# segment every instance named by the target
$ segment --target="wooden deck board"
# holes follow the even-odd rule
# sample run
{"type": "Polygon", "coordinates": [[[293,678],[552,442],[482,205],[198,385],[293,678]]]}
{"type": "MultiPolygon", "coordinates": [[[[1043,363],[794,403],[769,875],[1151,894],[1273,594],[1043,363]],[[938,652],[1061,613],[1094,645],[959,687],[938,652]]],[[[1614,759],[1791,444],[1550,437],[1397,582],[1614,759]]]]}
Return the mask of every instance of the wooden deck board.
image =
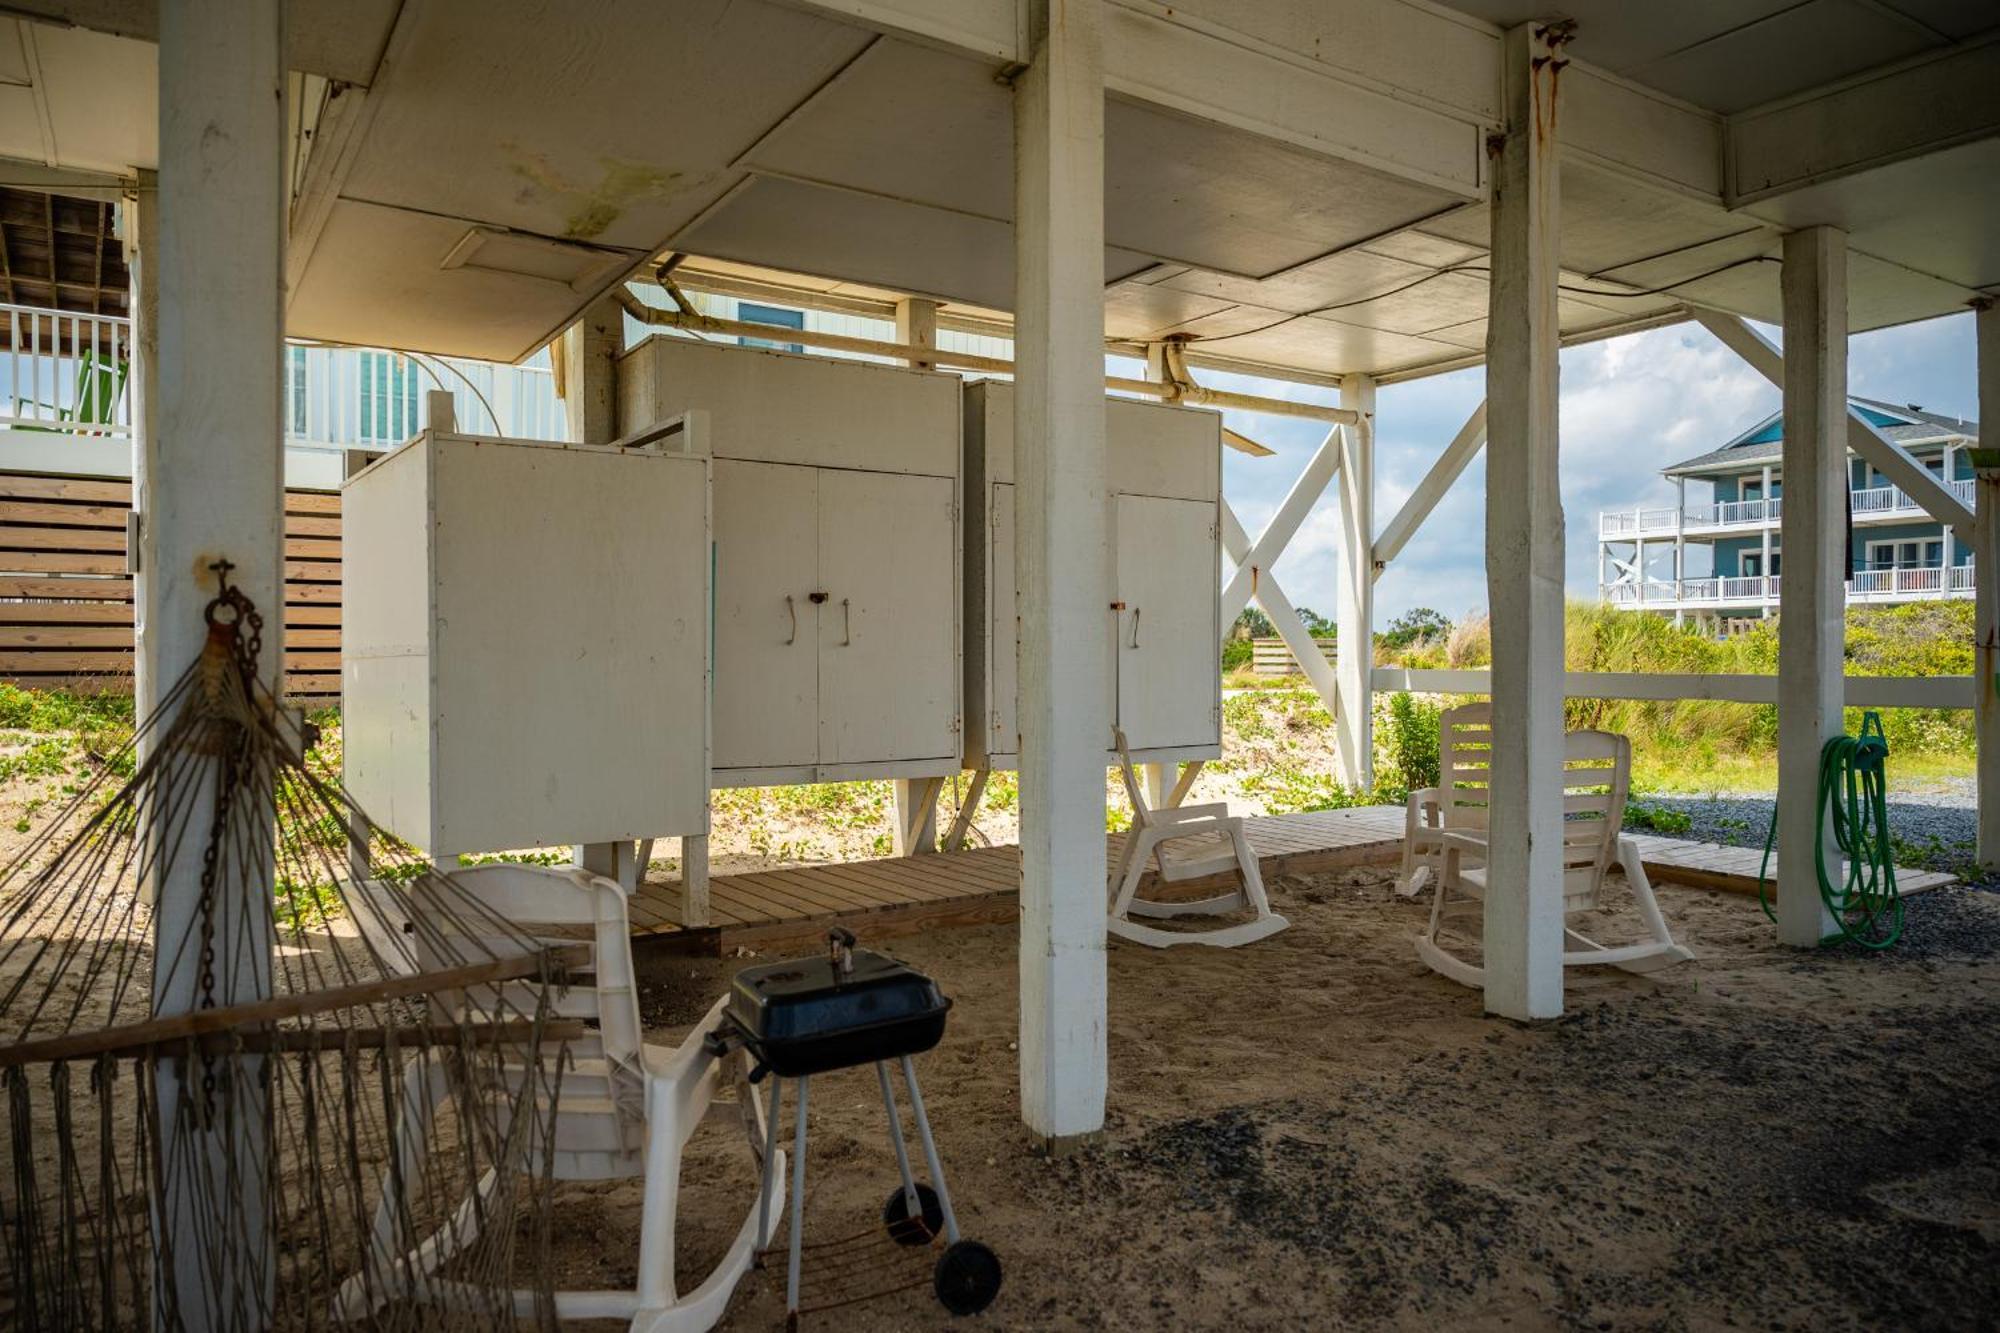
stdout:
{"type": "MultiPolygon", "coordinates": [[[[1019,848],[1003,845],[916,858],[894,858],[714,876],[711,882],[711,929],[685,930],[678,925],[682,893],[677,882],[647,882],[635,900],[634,933],[673,946],[725,953],[739,946],[761,949],[804,946],[837,920],[876,940],[917,930],[1011,921],[1018,915],[1019,848]]],[[[1244,824],[1266,880],[1352,865],[1391,863],[1401,856],[1405,812],[1399,807],[1380,806],[1247,819],[1244,824]]],[[[1647,834],[1634,836],[1655,882],[1754,893],[1762,850],[1693,842],[1647,834]]],[[[1906,896],[1957,882],[1946,874],[1898,869],[1898,885],[1906,896]]],[[[1115,865],[1124,834],[1107,834],[1107,866],[1115,865]]],[[[1199,889],[1211,880],[1175,885],[1176,890],[1199,889]]]]}
{"type": "MultiPolygon", "coordinates": [[[[1699,843],[1659,836],[1634,834],[1632,838],[1638,846],[1648,875],[1660,883],[1678,884],[1755,894],[1758,890],[1758,877],[1763,865],[1763,849],[1712,843],[1699,843]]],[[[1959,883],[1957,877],[1946,873],[1898,867],[1896,873],[1899,892],[1906,897],[1959,883]]],[[[1770,862],[1770,874],[1775,878],[1778,860],[1774,852],[1770,862]]]]}
{"type": "MultiPolygon", "coordinates": [[[[678,882],[646,883],[637,897],[644,910],[634,914],[634,935],[657,937],[689,935],[689,941],[724,952],[740,945],[763,947],[809,939],[835,920],[848,921],[877,938],[916,929],[1009,920],[1018,913],[1019,848],[1007,845],[915,858],[895,858],[715,876],[711,882],[711,931],[684,931],[677,924],[681,900],[678,882]]],[[[1327,865],[1391,860],[1400,854],[1402,811],[1383,807],[1247,820],[1246,830],[1268,877],[1327,865]]],[[[1107,865],[1114,864],[1123,843],[1123,834],[1107,835],[1107,865]]]]}

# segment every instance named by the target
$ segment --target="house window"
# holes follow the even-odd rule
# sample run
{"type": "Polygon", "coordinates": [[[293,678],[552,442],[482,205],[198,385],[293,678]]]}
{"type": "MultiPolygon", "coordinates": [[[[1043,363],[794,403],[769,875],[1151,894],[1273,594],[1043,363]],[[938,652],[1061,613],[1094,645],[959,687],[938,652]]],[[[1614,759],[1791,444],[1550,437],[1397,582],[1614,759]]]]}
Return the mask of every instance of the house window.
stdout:
{"type": "MultiPolygon", "coordinates": [[[[1740,559],[1741,576],[1751,578],[1758,577],[1766,572],[1763,567],[1763,553],[1759,551],[1750,551],[1743,554],[1740,559]]],[[[1768,572],[1772,577],[1781,576],[1781,550],[1773,546],[1770,556],[1770,568],[1768,572]]]]}
{"type": "MultiPolygon", "coordinates": [[[[804,329],[804,311],[771,307],[739,301],[738,317],[741,321],[769,325],[779,328],[804,329]]],[[[793,352],[804,352],[803,345],[750,337],[740,337],[739,342],[744,346],[768,348],[793,352]]]]}
{"type": "Polygon", "coordinates": [[[1876,571],[1905,569],[1940,568],[1943,562],[1943,538],[1931,539],[1907,539],[1872,541],[1867,544],[1866,552],[1868,568],[1876,571]]]}
{"type": "Polygon", "coordinates": [[[285,379],[287,397],[286,416],[289,435],[303,438],[307,433],[307,349],[301,346],[292,346],[286,348],[285,379]]]}
{"type": "Polygon", "coordinates": [[[383,444],[399,444],[417,433],[417,396],[416,376],[408,359],[396,353],[363,350],[360,359],[360,432],[362,441],[383,444]]]}

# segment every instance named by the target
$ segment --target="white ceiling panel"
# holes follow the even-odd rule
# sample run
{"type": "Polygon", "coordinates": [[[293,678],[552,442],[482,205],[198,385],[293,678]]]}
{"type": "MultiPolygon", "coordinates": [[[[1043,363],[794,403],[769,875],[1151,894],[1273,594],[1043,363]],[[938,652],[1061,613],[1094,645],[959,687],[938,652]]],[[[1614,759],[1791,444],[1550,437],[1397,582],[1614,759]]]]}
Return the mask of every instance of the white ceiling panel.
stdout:
{"type": "MultiPolygon", "coordinates": [[[[799,181],[759,177],[740,188],[675,239],[676,248],[736,261],[785,268],[917,294],[1010,309],[1014,302],[1012,224],[799,181]]],[[[1116,281],[1152,266],[1152,257],[1106,248],[1106,281],[1116,281]]]]}
{"type": "Polygon", "coordinates": [[[1309,153],[1214,124],[1115,99],[1106,103],[1106,233],[1114,243],[1218,272],[1261,278],[1455,207],[1460,201],[1450,194],[1396,179],[1373,169],[1309,153]]]}
{"type": "Polygon", "coordinates": [[[1796,5],[1801,0],[1664,0],[1636,3],[1631,0],[1482,0],[1445,0],[1449,7],[1504,27],[1547,18],[1570,18],[1577,22],[1577,34],[1569,49],[1579,58],[1615,72],[1627,71],[1639,64],[1658,59],[1796,5]]]}
{"type": "MultiPolygon", "coordinates": [[[[1221,272],[1262,276],[1452,207],[1455,197],[1371,170],[1114,97],[1106,102],[1105,234],[1113,245],[1221,272]]],[[[744,165],[769,174],[828,184],[1003,221],[1012,217],[1012,96],[992,66],[885,39],[877,43],[746,155],[744,165]]]]}
{"type": "Polygon", "coordinates": [[[1331,320],[1306,316],[1248,335],[1194,342],[1193,349],[1222,356],[1279,363],[1323,374],[1335,374],[1399,369],[1462,356],[1464,349],[1450,343],[1343,324],[1331,320]]]}
{"type": "Polygon", "coordinates": [[[2000,286],[2000,197],[2000,141],[1987,140],[1828,182],[1752,205],[1745,212],[1787,228],[1816,224],[1837,225],[1849,232],[1853,247],[1971,289],[1987,290],[2000,286]]]}
{"type": "MultiPolygon", "coordinates": [[[[1306,313],[1343,302],[1365,300],[1428,275],[1434,268],[1374,253],[1371,246],[1343,251],[1262,280],[1191,269],[1163,279],[1161,284],[1183,291],[1290,313],[1306,313]]],[[[1468,251],[1474,258],[1481,252],[1468,251]]]]}
{"type": "Polygon", "coordinates": [[[1142,340],[1163,337],[1168,333],[1192,327],[1209,328],[1235,320],[1226,331],[1251,327],[1277,317],[1275,312],[1251,309],[1228,301],[1157,285],[1129,282],[1113,285],[1105,294],[1106,336],[1142,340]]]}
{"type": "Polygon", "coordinates": [[[1569,51],[1578,58],[1708,109],[1729,112],[1775,100],[2000,26],[2000,7],[1991,0],[1567,0],[1551,5],[1538,0],[1445,0],[1449,7],[1504,27],[1539,19],[1567,16],[1578,23],[1569,51]]]}
{"type": "Polygon", "coordinates": [[[613,0],[593,6],[589,22],[577,22],[572,7],[547,0],[427,0],[408,11],[375,97],[376,114],[342,197],[484,221],[556,237],[643,248],[657,245],[727,185],[731,161],[866,45],[866,33],[784,8],[709,0],[613,0]]]}
{"type": "Polygon", "coordinates": [[[0,155],[64,168],[119,173],[157,162],[157,48],[150,43],[79,29],[0,19],[0,155]]]}
{"type": "MultiPolygon", "coordinates": [[[[1568,336],[1644,318],[1663,309],[1672,309],[1675,303],[1634,302],[1635,309],[1613,310],[1564,295],[1558,302],[1558,319],[1562,335],[1568,336]]],[[[1482,299],[1477,317],[1458,324],[1427,330],[1424,336],[1429,339],[1451,343],[1464,349],[1483,353],[1490,322],[1482,299]]]]}
{"type": "Polygon", "coordinates": [[[1945,43],[1937,34],[1893,11],[1865,0],[1810,0],[1709,41],[1625,71],[1635,80],[1716,111],[1732,112],[1784,97],[1945,43]]]}
{"type": "MultiPolygon", "coordinates": [[[[287,0],[285,21],[288,68],[362,85],[370,83],[402,0],[287,0]]],[[[25,15],[46,17],[53,26],[65,26],[157,44],[159,0],[7,0],[5,9],[25,15]]]]}
{"type": "Polygon", "coordinates": [[[996,81],[992,66],[886,38],[877,42],[746,155],[742,165],[754,170],[833,184],[999,220],[1011,219],[1013,209],[1012,91],[996,81]]]}
{"type": "MultiPolygon", "coordinates": [[[[467,221],[341,200],[337,203],[286,315],[290,335],[511,362],[543,344],[602,283],[580,290],[568,282],[498,268],[515,261],[507,245],[467,246],[467,236],[475,230],[467,221]]],[[[570,273],[593,269],[552,265],[546,252],[520,256],[519,268],[570,273]]],[[[627,264],[641,257],[637,252],[625,256],[627,264]]]]}

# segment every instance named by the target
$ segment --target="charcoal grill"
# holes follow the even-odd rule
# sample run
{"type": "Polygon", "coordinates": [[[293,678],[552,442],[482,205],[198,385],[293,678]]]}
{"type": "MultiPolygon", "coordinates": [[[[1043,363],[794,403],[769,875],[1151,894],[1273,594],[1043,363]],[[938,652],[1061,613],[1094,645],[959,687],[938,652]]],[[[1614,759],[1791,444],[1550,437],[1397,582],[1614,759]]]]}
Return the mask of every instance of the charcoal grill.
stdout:
{"type": "Polygon", "coordinates": [[[769,1177],[776,1165],[783,1083],[797,1084],[786,1286],[788,1329],[803,1315],[917,1285],[911,1283],[857,1292],[854,1278],[893,1266],[869,1262],[868,1249],[885,1246],[891,1259],[902,1247],[945,1243],[929,1279],[940,1302],[954,1314],[973,1314],[990,1304],[1002,1280],[999,1260],[986,1245],[961,1237],[914,1067],[914,1057],[937,1046],[952,1003],[930,978],[892,957],[857,947],[852,932],[835,927],[826,954],[746,968],[735,977],[722,1023],[707,1039],[718,1052],[741,1046],[754,1057],[750,1082],[770,1081],[758,1235],[768,1235],[769,1177]],[[801,1304],[807,1115],[812,1075],[872,1063],[876,1068],[900,1182],[882,1207],[882,1229],[813,1247],[825,1252],[823,1268],[843,1280],[805,1309],[801,1304]],[[899,1065],[931,1182],[914,1179],[889,1066],[899,1065]]]}

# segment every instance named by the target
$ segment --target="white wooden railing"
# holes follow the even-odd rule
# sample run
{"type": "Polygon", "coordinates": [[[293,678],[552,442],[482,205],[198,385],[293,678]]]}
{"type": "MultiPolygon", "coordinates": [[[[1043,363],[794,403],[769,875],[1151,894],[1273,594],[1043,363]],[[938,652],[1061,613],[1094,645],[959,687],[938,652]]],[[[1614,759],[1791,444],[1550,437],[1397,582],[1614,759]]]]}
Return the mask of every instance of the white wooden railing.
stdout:
{"type": "Polygon", "coordinates": [[[119,317],[64,313],[13,305],[0,305],[0,321],[7,333],[6,350],[0,353],[0,427],[99,436],[124,436],[130,433],[130,399],[124,368],[130,364],[130,321],[119,317]]]}
{"type": "MultiPolygon", "coordinates": [[[[1708,505],[1689,506],[1682,511],[1682,532],[1692,532],[1739,526],[1758,526],[1782,520],[1782,496],[1767,500],[1760,499],[1718,502],[1708,505]]],[[[1600,537],[1627,538],[1642,535],[1672,536],[1675,531],[1675,511],[1671,508],[1600,512],[1600,537]]],[[[1858,516],[1925,513],[1919,502],[1894,486],[1850,489],[1851,511],[1858,516]]],[[[1975,503],[1975,482],[1970,479],[1958,479],[1945,483],[1954,496],[1968,505],[1975,503]]]]}
{"type": "MultiPolygon", "coordinates": [[[[1647,579],[1642,598],[1638,583],[1625,582],[1600,586],[1600,601],[1617,607],[1672,607],[1677,605],[1774,604],[1780,599],[1781,578],[1774,576],[1713,576],[1678,580],[1647,579]]],[[[1973,569],[1970,565],[1950,568],[1926,567],[1857,571],[1846,587],[1849,601],[1896,601],[1970,597],[1973,590],[1973,569]]]]}
{"type": "MultiPolygon", "coordinates": [[[[285,389],[284,436],[288,447],[325,451],[393,447],[424,426],[427,391],[441,388],[453,393],[457,421],[467,430],[521,438],[562,439],[567,431],[564,414],[547,367],[520,366],[294,342],[286,347],[283,371],[285,389]]],[[[0,428],[78,436],[129,437],[132,393],[128,378],[132,358],[130,320],[0,304],[0,324],[8,338],[0,357],[0,428]]]]}

